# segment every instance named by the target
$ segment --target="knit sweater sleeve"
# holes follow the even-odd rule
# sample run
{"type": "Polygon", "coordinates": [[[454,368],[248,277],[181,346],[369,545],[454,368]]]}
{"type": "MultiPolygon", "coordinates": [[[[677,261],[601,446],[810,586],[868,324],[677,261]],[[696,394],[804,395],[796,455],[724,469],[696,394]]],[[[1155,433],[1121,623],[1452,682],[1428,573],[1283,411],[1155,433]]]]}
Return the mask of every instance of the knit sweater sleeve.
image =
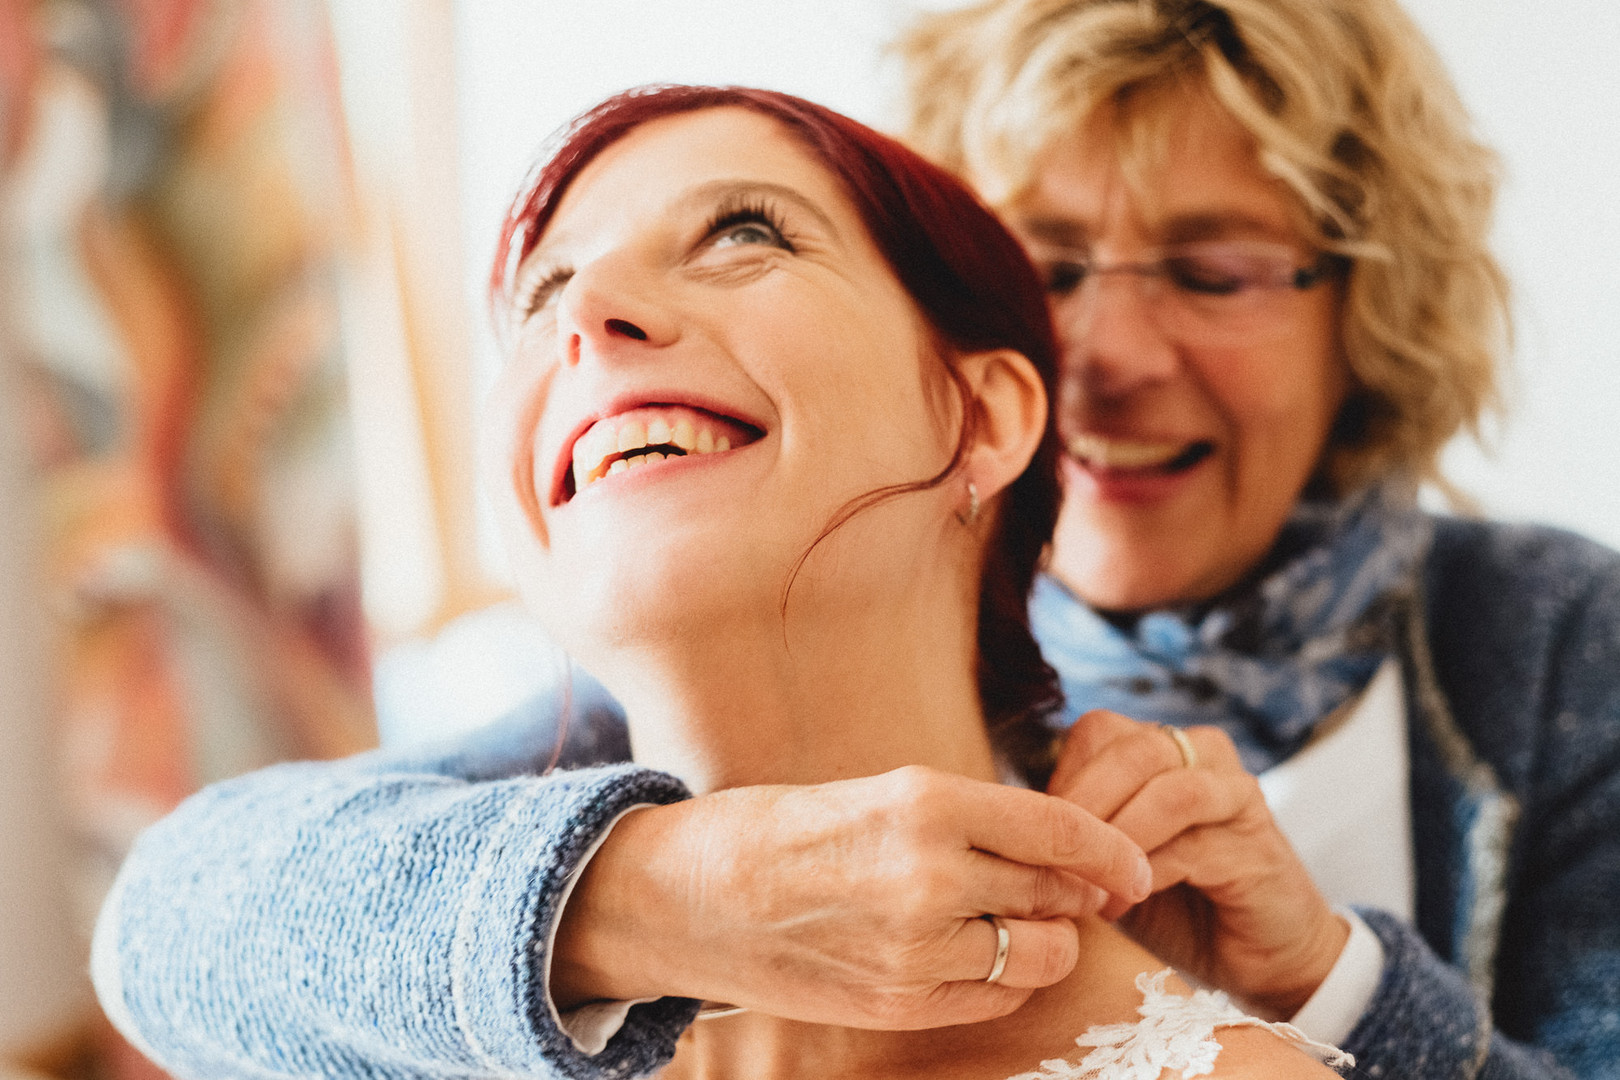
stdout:
{"type": "MultiPolygon", "coordinates": [[[[1458,721],[1522,807],[1509,853],[1491,1005],[1496,1035],[1471,1038],[1472,1047],[1485,1046],[1480,1077],[1578,1077],[1582,1080],[1620,1080],[1620,879],[1620,554],[1557,530],[1455,522],[1435,566],[1432,621],[1437,669],[1458,721]],[[1524,1062],[1543,1049],[1559,1061],[1524,1062]]],[[[1406,984],[1441,997],[1447,974],[1426,949],[1407,949],[1406,984]]],[[[1462,1001],[1461,977],[1452,975],[1451,1001],[1462,1001]]],[[[1384,1009],[1386,1030],[1395,1031],[1396,1006],[1384,1009]]],[[[1460,879],[1444,883],[1455,890],[1466,886],[1460,879]]],[[[1424,936],[1441,941],[1436,925],[1424,936]]]]}
{"type": "Polygon", "coordinates": [[[1396,917],[1382,911],[1358,908],[1357,912],[1380,939],[1385,951],[1385,971],[1371,1004],[1342,1046],[1357,1059],[1357,1075],[1387,1080],[1571,1080],[1575,1076],[1560,1065],[1549,1052],[1508,1039],[1495,1030],[1491,1013],[1459,970],[1440,959],[1416,931],[1396,917]]]}
{"type": "Polygon", "coordinates": [[[628,805],[679,801],[689,794],[673,776],[621,764],[535,775],[533,757],[485,738],[436,753],[374,753],[339,762],[284,764],[207,788],[141,836],[126,862],[98,923],[93,965],[98,992],[113,1021],[155,1061],[180,1078],[560,1076],[609,1079],[645,1074],[666,1061],[698,1003],[670,998],[638,1006],[602,1054],[584,1057],[555,1025],[543,995],[544,947],[560,889],[601,829],[628,805]]]}

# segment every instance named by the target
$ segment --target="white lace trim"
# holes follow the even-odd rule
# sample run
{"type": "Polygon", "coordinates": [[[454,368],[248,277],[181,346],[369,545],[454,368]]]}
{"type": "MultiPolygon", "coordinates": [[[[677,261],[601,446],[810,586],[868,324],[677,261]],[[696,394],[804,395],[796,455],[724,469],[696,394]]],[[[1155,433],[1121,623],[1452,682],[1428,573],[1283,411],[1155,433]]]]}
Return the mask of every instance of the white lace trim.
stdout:
{"type": "Polygon", "coordinates": [[[1159,1080],[1163,1069],[1176,1069],[1183,1078],[1211,1074],[1221,1047],[1212,1034],[1219,1027],[1254,1027],[1271,1031],[1329,1066],[1353,1066],[1354,1058],[1334,1047],[1312,1041],[1290,1024],[1265,1022],[1242,1012],[1220,991],[1198,990],[1188,997],[1164,990],[1170,968],[1153,975],[1139,974],[1135,984],[1144,996],[1139,1022],[1092,1027],[1075,1040],[1079,1048],[1093,1048],[1077,1065],[1058,1058],[1042,1062],[1039,1070],[1020,1074],[1009,1080],[1159,1080]]]}

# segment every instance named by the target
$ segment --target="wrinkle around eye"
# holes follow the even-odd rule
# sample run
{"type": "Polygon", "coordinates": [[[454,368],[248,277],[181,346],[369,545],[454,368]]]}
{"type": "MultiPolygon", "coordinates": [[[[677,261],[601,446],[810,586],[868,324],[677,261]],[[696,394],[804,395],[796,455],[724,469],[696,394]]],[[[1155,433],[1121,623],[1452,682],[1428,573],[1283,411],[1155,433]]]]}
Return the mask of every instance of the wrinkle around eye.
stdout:
{"type": "Polygon", "coordinates": [[[714,250],[711,257],[699,257],[689,264],[687,270],[695,279],[709,284],[731,286],[747,284],[764,277],[782,266],[788,252],[773,245],[749,244],[714,250]]]}

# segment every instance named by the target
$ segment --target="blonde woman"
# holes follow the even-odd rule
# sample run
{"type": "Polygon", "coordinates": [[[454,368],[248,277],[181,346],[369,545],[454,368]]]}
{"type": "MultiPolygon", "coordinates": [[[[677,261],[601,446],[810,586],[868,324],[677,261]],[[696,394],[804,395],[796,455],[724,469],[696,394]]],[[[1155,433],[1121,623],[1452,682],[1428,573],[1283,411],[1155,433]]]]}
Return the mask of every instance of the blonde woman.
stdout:
{"type": "Polygon", "coordinates": [[[1419,482],[1441,484],[1439,450],[1496,403],[1508,328],[1505,281],[1486,244],[1497,173],[1434,53],[1393,0],[996,0],[924,20],[899,47],[909,67],[914,144],[974,182],[1008,220],[1045,276],[1064,355],[1055,421],[1064,440],[1065,504],[1033,620],[1074,710],[1119,710],[1081,720],[1054,787],[1123,828],[1153,853],[1156,896],[1130,913],[1125,925],[1202,977],[1343,1042],[1382,1075],[1620,1076],[1620,916],[1594,896],[1620,894],[1620,559],[1568,533],[1427,516],[1413,502],[1419,482]],[[1183,727],[1204,768],[1190,774],[1155,724],[1183,727]],[[1361,910],[1331,918],[1323,895],[1361,910]]]}

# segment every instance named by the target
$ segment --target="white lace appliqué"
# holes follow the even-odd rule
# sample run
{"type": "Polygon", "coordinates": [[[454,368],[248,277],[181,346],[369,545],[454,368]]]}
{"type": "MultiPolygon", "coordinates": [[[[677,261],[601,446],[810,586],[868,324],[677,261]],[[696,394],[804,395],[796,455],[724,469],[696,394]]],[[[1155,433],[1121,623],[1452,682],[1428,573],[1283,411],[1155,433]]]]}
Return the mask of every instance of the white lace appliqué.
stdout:
{"type": "Polygon", "coordinates": [[[1210,1075],[1221,1047],[1214,1037],[1216,1027],[1255,1027],[1269,1030],[1330,1066],[1354,1065],[1354,1058],[1336,1048],[1309,1040],[1297,1028],[1285,1023],[1270,1023],[1244,1014],[1220,991],[1197,990],[1189,997],[1164,990],[1170,968],[1153,975],[1139,974],[1135,984],[1144,996],[1139,1022],[1092,1027],[1076,1039],[1077,1047],[1093,1049],[1076,1065],[1060,1059],[1044,1061],[1038,1071],[1019,1074],[1010,1080],[1159,1080],[1164,1069],[1178,1070],[1181,1078],[1210,1075]]]}

